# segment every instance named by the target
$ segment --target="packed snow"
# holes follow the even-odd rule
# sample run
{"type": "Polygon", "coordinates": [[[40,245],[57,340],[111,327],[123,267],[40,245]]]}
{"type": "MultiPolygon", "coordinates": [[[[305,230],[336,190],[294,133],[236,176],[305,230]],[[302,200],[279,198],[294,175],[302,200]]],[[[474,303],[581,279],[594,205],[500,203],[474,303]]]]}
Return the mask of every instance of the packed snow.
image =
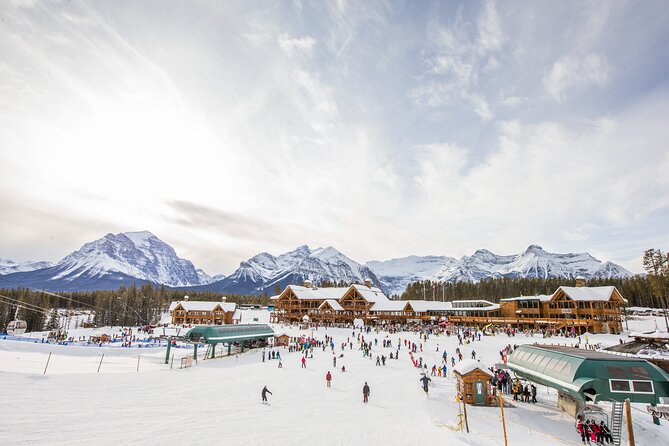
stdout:
{"type": "MultiPolygon", "coordinates": [[[[282,348],[267,349],[281,352],[281,369],[277,358],[263,361],[261,349],[212,360],[203,360],[204,347],[192,368],[179,369],[182,357],[192,357],[193,348],[173,348],[174,364],[164,365],[165,347],[137,341],[130,346],[85,344],[57,345],[42,343],[40,333],[29,334],[29,342],[0,338],[0,371],[5,405],[0,430],[3,445],[35,445],[202,444],[286,445],[301,444],[344,445],[352,444],[415,445],[441,444],[494,446],[504,444],[499,407],[467,407],[470,434],[457,430],[458,406],[455,400],[455,381],[449,361],[447,378],[432,376],[428,396],[423,392],[419,379],[422,373],[413,366],[403,339],[423,346],[414,356],[428,363],[428,373],[433,364],[440,365],[443,350],[453,357],[458,346],[457,337],[433,336],[422,342],[416,333],[362,333],[367,341],[378,340],[369,358],[363,357],[351,328],[301,329],[296,326],[274,325],[275,330],[294,336],[312,336],[321,340],[328,335],[334,338],[335,350],[316,348],[301,369],[301,353],[282,348]],[[398,339],[402,340],[398,359],[388,359],[385,366],[376,366],[376,356],[395,353],[398,339]],[[366,381],[372,387],[368,405],[362,403],[362,387],[366,381]],[[271,392],[268,404],[261,404],[260,392],[265,385],[271,392]],[[333,376],[332,387],[327,389],[324,376],[329,370],[333,376]],[[391,340],[392,348],[382,348],[382,341],[391,340]],[[339,346],[349,338],[354,348],[339,346]],[[44,372],[50,352],[51,356],[46,374],[44,372]]],[[[574,420],[556,408],[556,391],[539,386],[537,404],[514,402],[506,396],[505,417],[509,445],[520,446],[541,442],[543,446],[581,443],[574,429],[574,420]]],[[[519,334],[512,338],[506,335],[484,336],[478,341],[459,347],[467,359],[473,350],[486,367],[499,362],[499,351],[507,345],[538,342],[574,344],[575,338],[548,338],[519,334]]],[[[638,445],[669,444],[669,428],[665,422],[656,427],[642,405],[633,405],[634,430],[638,445]]],[[[630,331],[641,332],[654,330],[657,322],[651,316],[629,320],[630,331]]],[[[268,322],[268,311],[244,310],[242,321],[268,322]]],[[[618,335],[587,335],[588,343],[617,344],[618,335]]],[[[68,333],[76,339],[92,333],[94,329],[76,329],[68,333]]],[[[166,328],[168,335],[182,328],[166,328]]],[[[118,326],[110,331],[123,333],[118,326]]],[[[162,329],[156,329],[153,334],[163,334],[162,329]]]]}

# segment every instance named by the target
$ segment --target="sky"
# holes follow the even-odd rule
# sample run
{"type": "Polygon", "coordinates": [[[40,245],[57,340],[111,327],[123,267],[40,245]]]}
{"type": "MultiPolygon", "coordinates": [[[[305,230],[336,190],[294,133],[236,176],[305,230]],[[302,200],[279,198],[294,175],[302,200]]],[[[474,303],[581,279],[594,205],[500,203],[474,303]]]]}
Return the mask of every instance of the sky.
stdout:
{"type": "Polygon", "coordinates": [[[328,1],[44,1],[10,0],[0,3],[0,258],[54,261],[109,232],[149,230],[208,273],[231,273],[241,261],[263,251],[278,254],[302,245],[333,246],[360,262],[414,255],[467,255],[482,247],[499,254],[519,253],[532,243],[554,252],[587,252],[639,272],[645,248],[669,249],[669,8],[664,1],[482,1],[328,1]]]}

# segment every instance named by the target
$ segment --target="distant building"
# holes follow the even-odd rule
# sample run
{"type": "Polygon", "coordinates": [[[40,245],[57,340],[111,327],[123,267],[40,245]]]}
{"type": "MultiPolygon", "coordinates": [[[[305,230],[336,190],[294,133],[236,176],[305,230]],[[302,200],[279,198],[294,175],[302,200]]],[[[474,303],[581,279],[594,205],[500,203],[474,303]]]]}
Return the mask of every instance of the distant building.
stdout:
{"type": "Polygon", "coordinates": [[[186,299],[180,301],[172,302],[169,309],[172,319],[172,324],[187,325],[222,325],[239,323],[240,318],[236,303],[201,301],[190,301],[186,299]]]}

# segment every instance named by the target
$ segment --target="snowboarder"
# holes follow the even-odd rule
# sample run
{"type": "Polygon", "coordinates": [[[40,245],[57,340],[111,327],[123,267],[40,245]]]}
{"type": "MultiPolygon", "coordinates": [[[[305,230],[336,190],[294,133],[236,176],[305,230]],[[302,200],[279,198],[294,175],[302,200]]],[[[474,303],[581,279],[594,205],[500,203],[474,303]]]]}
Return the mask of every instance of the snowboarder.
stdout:
{"type": "Polygon", "coordinates": [[[367,382],[366,381],[363,387],[363,402],[366,403],[368,402],[368,397],[370,393],[370,387],[369,387],[367,382]]]}
{"type": "Polygon", "coordinates": [[[267,397],[267,393],[272,394],[272,392],[268,390],[267,386],[264,386],[261,393],[262,398],[262,402],[267,404],[268,402],[267,397]]]}
{"type": "Polygon", "coordinates": [[[327,387],[331,387],[331,384],[332,376],[329,370],[326,375],[326,383],[327,387]]]}
{"type": "Polygon", "coordinates": [[[422,378],[419,379],[419,381],[421,381],[423,385],[423,389],[427,395],[428,391],[428,383],[432,380],[426,375],[428,374],[423,374],[422,378]]]}

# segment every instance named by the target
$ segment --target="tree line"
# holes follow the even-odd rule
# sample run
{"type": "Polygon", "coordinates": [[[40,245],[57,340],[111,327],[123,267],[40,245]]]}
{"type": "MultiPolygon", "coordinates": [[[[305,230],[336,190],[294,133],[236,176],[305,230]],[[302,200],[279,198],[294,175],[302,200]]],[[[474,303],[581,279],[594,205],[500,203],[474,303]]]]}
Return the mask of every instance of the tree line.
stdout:
{"type": "MultiPolygon", "coordinates": [[[[16,306],[15,301],[29,309],[19,307],[19,319],[27,321],[28,331],[41,331],[47,327],[54,328],[56,309],[87,311],[93,312],[92,323],[98,326],[134,326],[158,323],[163,312],[167,311],[171,302],[183,299],[186,294],[191,301],[221,301],[222,294],[214,292],[188,292],[148,284],[138,287],[133,285],[115,290],[105,290],[85,292],[49,293],[24,288],[10,289],[0,289],[0,304],[0,332],[4,329],[9,321],[14,319],[16,306]]],[[[242,305],[250,304],[261,305],[268,305],[270,301],[267,296],[254,296],[225,294],[226,302],[232,302],[242,305]]]]}

